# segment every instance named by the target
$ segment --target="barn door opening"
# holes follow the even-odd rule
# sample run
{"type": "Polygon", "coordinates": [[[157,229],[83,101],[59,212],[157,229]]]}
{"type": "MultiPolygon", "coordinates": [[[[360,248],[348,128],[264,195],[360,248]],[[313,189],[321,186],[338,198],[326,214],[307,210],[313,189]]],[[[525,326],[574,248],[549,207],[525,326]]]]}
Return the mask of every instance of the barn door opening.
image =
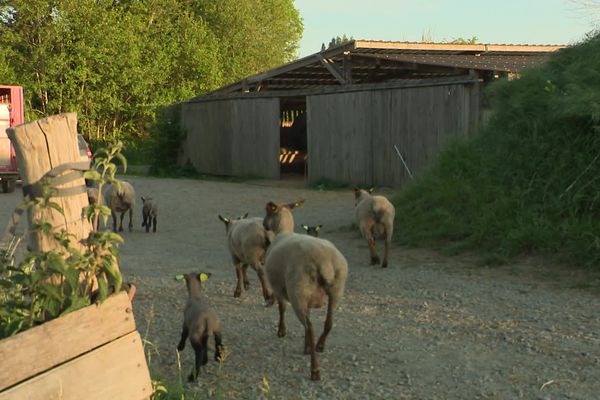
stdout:
{"type": "Polygon", "coordinates": [[[280,151],[279,158],[281,179],[296,179],[301,178],[306,179],[308,170],[306,106],[306,97],[293,97],[281,98],[280,103],[280,151]]]}

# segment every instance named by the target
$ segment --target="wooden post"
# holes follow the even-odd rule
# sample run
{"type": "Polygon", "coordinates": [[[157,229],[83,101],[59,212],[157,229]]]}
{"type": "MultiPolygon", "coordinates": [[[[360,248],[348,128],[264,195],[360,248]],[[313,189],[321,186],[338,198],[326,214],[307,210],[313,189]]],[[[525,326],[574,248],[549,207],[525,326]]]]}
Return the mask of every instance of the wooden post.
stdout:
{"type": "MultiPolygon", "coordinates": [[[[79,161],[79,153],[77,135],[77,118],[76,113],[68,113],[48,117],[7,129],[7,133],[13,144],[24,186],[38,183],[45,174],[52,169],[63,164],[79,161]]],[[[92,228],[90,223],[83,217],[83,208],[89,204],[85,193],[75,195],[51,198],[64,210],[64,215],[53,209],[40,210],[37,206],[29,210],[28,217],[30,225],[36,221],[42,220],[50,223],[56,231],[63,229],[76,236],[71,245],[76,248],[82,249],[81,245],[74,243],[82,239],[87,238],[92,228]]],[[[40,232],[32,232],[30,236],[30,246],[32,250],[41,251],[58,250],[62,249],[61,245],[40,232]]],[[[83,177],[59,187],[63,188],[74,187],[80,185],[86,186],[83,177]]]]}

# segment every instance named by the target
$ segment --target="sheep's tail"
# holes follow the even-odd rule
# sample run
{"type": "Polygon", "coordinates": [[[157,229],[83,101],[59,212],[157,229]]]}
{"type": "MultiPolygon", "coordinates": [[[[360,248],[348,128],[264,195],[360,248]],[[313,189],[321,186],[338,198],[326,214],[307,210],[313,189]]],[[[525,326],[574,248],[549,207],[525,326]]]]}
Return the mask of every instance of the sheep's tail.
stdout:
{"type": "Polygon", "coordinates": [[[319,264],[317,271],[318,271],[318,275],[317,279],[320,286],[324,288],[334,309],[336,308],[341,300],[344,290],[345,276],[338,276],[341,274],[347,274],[347,270],[338,268],[335,267],[335,263],[341,260],[329,260],[323,263],[319,264]]]}

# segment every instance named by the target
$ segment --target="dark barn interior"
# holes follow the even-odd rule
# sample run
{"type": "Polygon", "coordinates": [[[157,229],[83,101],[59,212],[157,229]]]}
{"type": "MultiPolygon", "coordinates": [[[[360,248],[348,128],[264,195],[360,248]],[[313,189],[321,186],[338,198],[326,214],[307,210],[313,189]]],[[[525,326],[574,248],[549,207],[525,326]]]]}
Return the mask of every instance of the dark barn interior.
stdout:
{"type": "Polygon", "coordinates": [[[291,98],[282,98],[280,102],[281,113],[280,136],[280,153],[279,157],[280,167],[280,172],[282,176],[298,175],[306,176],[307,170],[307,148],[306,97],[293,97],[291,98]]]}

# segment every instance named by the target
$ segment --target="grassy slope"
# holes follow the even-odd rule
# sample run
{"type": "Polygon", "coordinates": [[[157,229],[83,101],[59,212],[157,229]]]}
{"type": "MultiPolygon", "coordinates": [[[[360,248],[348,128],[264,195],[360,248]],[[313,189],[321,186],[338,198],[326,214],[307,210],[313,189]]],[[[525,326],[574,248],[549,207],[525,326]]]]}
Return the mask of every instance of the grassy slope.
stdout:
{"type": "Polygon", "coordinates": [[[560,51],[543,67],[527,71],[518,81],[494,83],[487,94],[492,100],[495,115],[479,135],[469,141],[453,141],[430,170],[405,188],[395,199],[398,230],[403,239],[412,244],[445,243],[458,250],[482,250],[503,260],[509,257],[531,251],[554,255],[579,264],[599,266],[600,257],[600,35],[596,34],[580,45],[560,51]]]}

